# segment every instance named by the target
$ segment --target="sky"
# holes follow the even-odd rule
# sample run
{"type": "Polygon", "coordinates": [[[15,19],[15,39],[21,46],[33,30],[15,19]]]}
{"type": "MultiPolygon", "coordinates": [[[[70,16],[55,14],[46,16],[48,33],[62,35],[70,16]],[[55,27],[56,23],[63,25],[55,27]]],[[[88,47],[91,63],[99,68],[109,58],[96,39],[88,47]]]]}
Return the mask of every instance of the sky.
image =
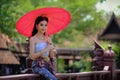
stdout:
{"type": "Polygon", "coordinates": [[[117,8],[118,4],[120,7],[120,0],[107,0],[102,3],[97,3],[96,7],[98,10],[98,11],[100,10],[104,10],[106,13],[113,12],[117,15],[120,15],[120,8],[117,8]]]}

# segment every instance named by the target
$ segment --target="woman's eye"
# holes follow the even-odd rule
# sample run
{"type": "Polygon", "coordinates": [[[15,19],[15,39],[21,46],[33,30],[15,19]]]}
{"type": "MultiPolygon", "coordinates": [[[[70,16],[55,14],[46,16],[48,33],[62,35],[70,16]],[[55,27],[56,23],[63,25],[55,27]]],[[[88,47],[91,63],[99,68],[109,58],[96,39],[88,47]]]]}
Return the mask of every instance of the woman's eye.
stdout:
{"type": "Polygon", "coordinates": [[[47,25],[48,24],[44,25],[47,26],[47,25]]]}
{"type": "Polygon", "coordinates": [[[43,24],[40,24],[40,26],[43,26],[43,24]]]}

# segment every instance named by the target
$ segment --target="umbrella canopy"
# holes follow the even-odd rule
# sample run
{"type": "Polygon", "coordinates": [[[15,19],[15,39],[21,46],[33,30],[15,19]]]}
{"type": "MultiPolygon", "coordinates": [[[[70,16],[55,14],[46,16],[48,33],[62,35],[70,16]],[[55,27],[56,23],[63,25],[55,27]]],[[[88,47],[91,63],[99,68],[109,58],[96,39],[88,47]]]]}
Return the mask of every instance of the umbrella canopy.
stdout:
{"type": "Polygon", "coordinates": [[[34,10],[29,12],[24,15],[17,21],[16,26],[17,31],[21,34],[28,37],[31,37],[33,28],[34,26],[35,19],[39,16],[43,16],[47,17],[49,21],[48,23],[48,27],[46,33],[47,35],[51,35],[56,33],[64,29],[69,23],[71,19],[70,13],[66,10],[62,8],[50,7],[48,8],[42,8],[34,10]]]}
{"type": "Polygon", "coordinates": [[[18,60],[16,58],[9,50],[4,39],[3,38],[3,34],[0,33],[0,64],[20,64],[18,60]]]}

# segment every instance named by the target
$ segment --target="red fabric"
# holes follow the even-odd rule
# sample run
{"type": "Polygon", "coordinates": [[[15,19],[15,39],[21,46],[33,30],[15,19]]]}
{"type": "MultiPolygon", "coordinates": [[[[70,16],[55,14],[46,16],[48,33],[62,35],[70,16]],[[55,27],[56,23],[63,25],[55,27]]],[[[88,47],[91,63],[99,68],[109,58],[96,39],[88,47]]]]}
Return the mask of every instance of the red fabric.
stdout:
{"type": "Polygon", "coordinates": [[[69,23],[71,19],[70,13],[64,9],[62,8],[51,7],[49,8],[43,8],[37,9],[27,13],[24,15],[17,21],[16,26],[17,31],[21,34],[28,37],[32,37],[31,36],[34,25],[35,20],[37,16],[43,15],[47,17],[48,17],[49,21],[48,24],[47,33],[45,34],[50,35],[51,35],[56,33],[64,29],[69,23]]]}

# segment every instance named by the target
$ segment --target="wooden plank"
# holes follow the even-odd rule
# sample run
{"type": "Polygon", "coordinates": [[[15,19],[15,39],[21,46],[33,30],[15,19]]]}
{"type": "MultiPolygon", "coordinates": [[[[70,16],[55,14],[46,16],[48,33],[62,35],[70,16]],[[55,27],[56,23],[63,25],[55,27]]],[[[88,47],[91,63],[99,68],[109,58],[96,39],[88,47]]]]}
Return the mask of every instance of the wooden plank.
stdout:
{"type": "Polygon", "coordinates": [[[36,77],[40,77],[40,75],[38,74],[20,74],[18,75],[14,75],[4,76],[0,76],[0,80],[16,80],[23,79],[27,78],[27,79],[36,77]]]}

